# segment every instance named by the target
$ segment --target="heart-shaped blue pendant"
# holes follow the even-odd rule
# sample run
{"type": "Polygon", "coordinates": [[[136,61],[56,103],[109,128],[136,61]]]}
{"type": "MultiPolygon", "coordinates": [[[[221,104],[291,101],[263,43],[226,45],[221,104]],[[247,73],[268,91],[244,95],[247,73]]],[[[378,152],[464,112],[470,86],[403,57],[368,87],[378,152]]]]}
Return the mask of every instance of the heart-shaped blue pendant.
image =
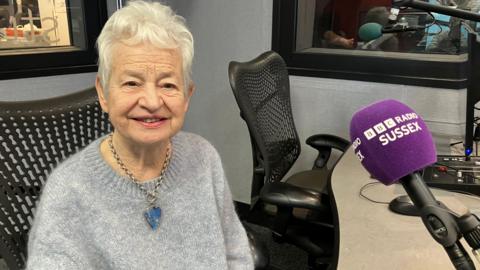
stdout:
{"type": "Polygon", "coordinates": [[[158,207],[151,207],[151,208],[147,210],[144,214],[145,217],[152,230],[156,231],[155,230],[159,227],[159,222],[161,215],[161,209],[158,207]]]}

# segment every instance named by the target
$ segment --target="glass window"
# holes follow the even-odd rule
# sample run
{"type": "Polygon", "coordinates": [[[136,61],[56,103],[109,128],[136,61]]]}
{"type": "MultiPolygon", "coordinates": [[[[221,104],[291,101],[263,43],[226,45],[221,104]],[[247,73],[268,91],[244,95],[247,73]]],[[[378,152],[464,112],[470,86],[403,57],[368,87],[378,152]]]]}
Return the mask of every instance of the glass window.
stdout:
{"type": "Polygon", "coordinates": [[[95,42],[100,30],[107,18],[105,1],[75,0],[0,0],[0,58],[3,63],[0,67],[0,79],[60,74],[92,71],[96,71],[96,63],[95,42]]]}
{"type": "MultiPolygon", "coordinates": [[[[425,54],[442,54],[457,55],[467,52],[467,31],[462,27],[461,20],[450,16],[407,8],[391,7],[392,1],[388,0],[361,1],[339,0],[332,1],[328,0],[299,0],[298,4],[296,51],[308,50],[314,48],[329,48],[392,52],[418,53],[425,54]]],[[[462,6],[455,6],[477,12],[480,7],[480,3],[470,7],[471,1],[462,1],[462,6]]],[[[431,0],[430,3],[437,3],[437,0],[431,0]]]]}
{"type": "Polygon", "coordinates": [[[68,9],[65,0],[46,1],[38,0],[0,0],[0,47],[1,53],[11,49],[64,47],[72,46],[84,49],[86,46],[84,22],[81,1],[69,1],[70,5],[68,9]]]}
{"type": "MultiPolygon", "coordinates": [[[[476,31],[476,24],[446,15],[392,5],[393,0],[274,0],[274,23],[272,47],[284,57],[292,74],[312,76],[318,76],[419,85],[453,88],[465,88],[466,66],[468,47],[468,29],[476,31]]],[[[428,3],[466,10],[477,13],[480,9],[480,0],[426,0],[428,3]]]]}

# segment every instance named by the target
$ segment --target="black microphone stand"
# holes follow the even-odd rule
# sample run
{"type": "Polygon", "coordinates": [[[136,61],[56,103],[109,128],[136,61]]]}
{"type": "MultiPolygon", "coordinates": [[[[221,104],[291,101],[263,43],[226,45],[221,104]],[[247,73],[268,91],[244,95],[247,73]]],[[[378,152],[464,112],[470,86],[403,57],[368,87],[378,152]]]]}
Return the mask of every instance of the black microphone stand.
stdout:
{"type": "MultiPolygon", "coordinates": [[[[442,206],[435,198],[423,180],[419,173],[414,173],[399,179],[405,190],[411,199],[415,206],[419,209],[422,220],[427,229],[436,242],[443,246],[456,270],[474,270],[475,266],[468,254],[460,242],[462,235],[462,231],[460,227],[457,223],[457,219],[448,208],[442,206]]],[[[477,219],[477,225],[472,218],[465,219],[463,230],[472,230],[472,227],[476,228],[480,228],[480,224],[477,219]]]]}
{"type": "Polygon", "coordinates": [[[457,218],[457,223],[459,227],[462,234],[467,242],[473,250],[473,253],[476,257],[479,261],[480,251],[480,222],[478,218],[474,215],[470,213],[457,218]]]}

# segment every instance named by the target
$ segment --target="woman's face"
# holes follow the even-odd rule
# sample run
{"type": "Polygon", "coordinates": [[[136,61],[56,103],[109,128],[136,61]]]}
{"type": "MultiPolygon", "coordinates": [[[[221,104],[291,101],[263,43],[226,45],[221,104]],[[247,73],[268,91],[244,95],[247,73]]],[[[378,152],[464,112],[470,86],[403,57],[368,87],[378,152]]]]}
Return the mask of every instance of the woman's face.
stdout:
{"type": "Polygon", "coordinates": [[[165,142],[182,128],[190,97],[193,92],[193,86],[184,86],[184,80],[181,55],[179,49],[162,49],[146,44],[130,46],[120,43],[114,46],[112,54],[111,75],[108,84],[108,95],[104,94],[98,78],[96,83],[97,91],[102,109],[108,113],[112,124],[119,139],[128,144],[151,145],[157,143],[165,142]],[[189,87],[187,91],[183,87],[189,87]]]}

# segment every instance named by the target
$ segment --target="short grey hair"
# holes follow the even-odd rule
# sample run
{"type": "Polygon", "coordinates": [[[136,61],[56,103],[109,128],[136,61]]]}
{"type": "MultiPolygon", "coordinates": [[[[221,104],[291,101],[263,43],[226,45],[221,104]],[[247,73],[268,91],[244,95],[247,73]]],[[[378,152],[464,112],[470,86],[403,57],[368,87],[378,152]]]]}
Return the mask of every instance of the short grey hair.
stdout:
{"type": "Polygon", "coordinates": [[[160,48],[176,48],[180,49],[183,65],[184,87],[186,92],[191,80],[191,68],[194,54],[193,37],[186,25],[184,18],[176,14],[170,7],[157,2],[137,1],[130,1],[127,6],[116,11],[108,20],[102,30],[97,40],[98,57],[98,75],[104,91],[108,91],[108,84],[111,73],[111,64],[112,52],[115,45],[120,42],[129,45],[135,45],[143,43],[149,43],[160,48]]]}

